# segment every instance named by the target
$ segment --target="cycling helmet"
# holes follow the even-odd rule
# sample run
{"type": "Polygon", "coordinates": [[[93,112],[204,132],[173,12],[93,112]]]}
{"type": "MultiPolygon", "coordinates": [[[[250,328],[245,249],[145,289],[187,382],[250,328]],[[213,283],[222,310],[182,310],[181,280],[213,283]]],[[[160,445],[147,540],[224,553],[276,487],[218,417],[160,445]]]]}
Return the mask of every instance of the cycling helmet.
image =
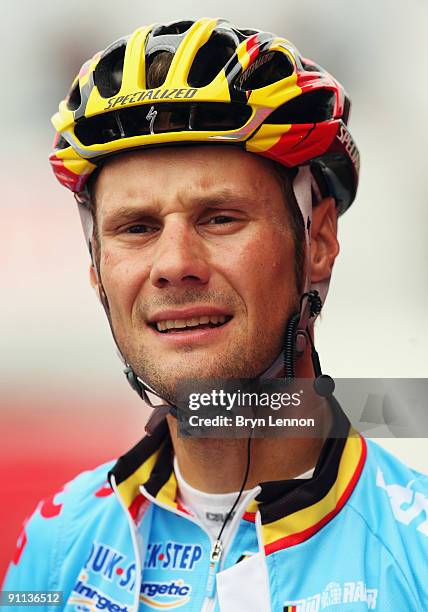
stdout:
{"type": "Polygon", "coordinates": [[[118,40],[84,64],[52,120],[57,132],[50,161],[58,181],[76,193],[82,191],[89,176],[104,158],[125,150],[169,144],[192,143],[238,143],[246,150],[274,160],[290,168],[310,163],[322,185],[323,195],[328,193],[335,198],[340,213],[344,212],[354,200],[358,181],[359,153],[347,128],[350,102],[342,86],[323,68],[302,56],[292,43],[272,33],[237,29],[224,19],[204,19],[138,28],[129,36],[118,40]],[[153,88],[146,89],[147,76],[154,58],[161,52],[169,54],[170,66],[164,81],[153,88]]]}

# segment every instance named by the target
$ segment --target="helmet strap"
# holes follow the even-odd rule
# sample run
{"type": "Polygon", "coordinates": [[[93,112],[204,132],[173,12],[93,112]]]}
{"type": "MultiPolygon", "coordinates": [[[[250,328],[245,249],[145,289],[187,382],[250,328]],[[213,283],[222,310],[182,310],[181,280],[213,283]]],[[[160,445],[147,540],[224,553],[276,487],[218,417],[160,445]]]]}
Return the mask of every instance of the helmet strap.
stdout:
{"type": "Polygon", "coordinates": [[[284,337],[283,363],[285,379],[295,378],[295,361],[304,354],[309,341],[311,348],[311,358],[315,376],[314,389],[318,394],[326,397],[333,394],[334,388],[334,381],[330,376],[322,374],[320,362],[309,328],[309,321],[314,321],[321,311],[328,291],[329,279],[316,283],[311,283],[311,233],[313,196],[317,202],[322,196],[309,166],[301,166],[293,182],[293,189],[302,217],[305,229],[305,269],[304,292],[300,300],[300,309],[288,319],[284,337]]]}

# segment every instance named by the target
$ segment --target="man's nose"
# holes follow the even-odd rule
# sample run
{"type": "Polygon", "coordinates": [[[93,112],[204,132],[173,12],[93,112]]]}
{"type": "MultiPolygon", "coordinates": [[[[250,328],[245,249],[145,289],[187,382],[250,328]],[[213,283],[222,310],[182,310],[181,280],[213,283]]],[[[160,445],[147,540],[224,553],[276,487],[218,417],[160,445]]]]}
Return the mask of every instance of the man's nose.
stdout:
{"type": "Polygon", "coordinates": [[[209,279],[209,268],[204,247],[202,240],[193,226],[184,221],[177,221],[165,224],[157,241],[150,276],[150,280],[157,288],[172,287],[206,284],[209,279]]]}

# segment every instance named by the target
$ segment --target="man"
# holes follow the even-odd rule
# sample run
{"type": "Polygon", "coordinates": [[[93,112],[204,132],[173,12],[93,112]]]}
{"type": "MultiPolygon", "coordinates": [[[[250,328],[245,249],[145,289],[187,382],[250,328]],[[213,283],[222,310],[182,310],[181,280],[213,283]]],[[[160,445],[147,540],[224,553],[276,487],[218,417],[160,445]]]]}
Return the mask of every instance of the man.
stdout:
{"type": "Polygon", "coordinates": [[[323,305],[337,252],[337,218],[354,200],[358,176],[358,151],[346,127],[350,104],[342,86],[320,67],[301,56],[291,43],[268,33],[238,29],[223,20],[204,19],[139,29],[85,63],[53,121],[58,133],[51,162],[58,179],[76,194],[92,259],[91,280],[105,310],[131,385],[154,409],[146,437],[119,460],[78,476],[48,504],[41,504],[23,530],[4,588],[10,590],[62,591],[64,609],[152,610],[165,609],[238,611],[427,609],[428,481],[350,429],[349,422],[332,395],[332,380],[322,374],[313,339],[313,324],[323,305]],[[180,437],[177,422],[178,389],[183,379],[248,379],[264,381],[275,378],[315,380],[306,409],[309,415],[320,405],[329,436],[240,439],[180,437]]]}

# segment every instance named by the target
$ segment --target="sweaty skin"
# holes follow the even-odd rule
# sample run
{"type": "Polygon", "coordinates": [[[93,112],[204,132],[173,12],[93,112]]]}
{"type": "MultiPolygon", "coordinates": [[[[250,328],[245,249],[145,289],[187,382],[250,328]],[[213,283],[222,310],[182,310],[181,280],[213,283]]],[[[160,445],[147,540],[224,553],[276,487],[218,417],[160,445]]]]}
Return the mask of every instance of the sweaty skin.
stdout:
{"type": "MultiPolygon", "coordinates": [[[[125,153],[106,162],[97,179],[95,195],[100,275],[108,302],[113,329],[122,353],[140,377],[158,389],[163,396],[173,401],[177,382],[185,378],[230,378],[255,376],[271,364],[280,351],[286,322],[298,304],[294,272],[294,243],[283,193],[268,161],[233,147],[198,147],[194,146],[125,153]],[[206,311],[227,317],[227,323],[214,329],[163,334],[156,329],[155,321],[202,316],[206,311]]],[[[184,478],[193,486],[207,492],[233,491],[240,487],[246,463],[245,440],[202,440],[177,438],[175,419],[169,416],[168,421],[177,458],[184,478]]],[[[252,465],[247,486],[251,487],[261,481],[292,477],[315,465],[323,440],[319,438],[253,440],[252,465]]],[[[338,249],[334,201],[327,197],[315,208],[312,226],[312,278],[315,282],[329,277],[338,249]]],[[[314,377],[308,350],[297,364],[297,377],[314,377]]],[[[91,282],[98,289],[95,272],[91,270],[91,282]]]]}

